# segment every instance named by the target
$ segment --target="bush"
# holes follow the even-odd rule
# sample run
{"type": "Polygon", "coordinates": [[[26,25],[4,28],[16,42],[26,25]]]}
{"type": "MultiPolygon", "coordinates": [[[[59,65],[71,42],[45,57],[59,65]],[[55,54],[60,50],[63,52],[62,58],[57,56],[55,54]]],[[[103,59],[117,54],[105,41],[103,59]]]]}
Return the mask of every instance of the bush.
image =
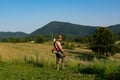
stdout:
{"type": "Polygon", "coordinates": [[[35,42],[38,43],[44,43],[45,42],[45,38],[43,36],[39,35],[37,37],[36,35],[35,42]]]}

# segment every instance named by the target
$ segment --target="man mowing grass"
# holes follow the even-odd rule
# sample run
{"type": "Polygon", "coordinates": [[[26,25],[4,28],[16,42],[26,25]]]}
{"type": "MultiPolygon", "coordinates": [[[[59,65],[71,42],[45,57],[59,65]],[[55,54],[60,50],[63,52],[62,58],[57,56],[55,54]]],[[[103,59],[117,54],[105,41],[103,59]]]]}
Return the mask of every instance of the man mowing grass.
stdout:
{"type": "Polygon", "coordinates": [[[60,67],[60,62],[59,64],[61,58],[61,69],[65,69],[64,64],[64,59],[66,55],[66,53],[64,49],[62,47],[61,43],[62,39],[62,35],[58,35],[58,36],[55,42],[54,43],[54,52],[56,55],[56,69],[59,70],[60,69],[59,65],[60,67]]]}

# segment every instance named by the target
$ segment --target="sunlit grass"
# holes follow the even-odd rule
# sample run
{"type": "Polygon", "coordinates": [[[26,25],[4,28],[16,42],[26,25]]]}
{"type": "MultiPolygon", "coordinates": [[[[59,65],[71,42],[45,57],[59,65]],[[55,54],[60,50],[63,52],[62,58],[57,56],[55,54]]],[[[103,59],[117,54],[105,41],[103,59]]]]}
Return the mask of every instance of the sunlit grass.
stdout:
{"type": "MultiPolygon", "coordinates": [[[[24,62],[25,59],[26,61],[36,63],[36,60],[38,64],[40,64],[45,67],[49,67],[53,66],[51,67],[55,68],[55,63],[56,57],[55,59],[55,54],[52,54],[51,51],[53,47],[53,46],[48,43],[40,44],[23,43],[15,43],[17,44],[9,43],[0,43],[0,53],[2,60],[2,61],[13,62],[24,62]],[[38,60],[35,59],[38,58],[38,60]]],[[[67,62],[66,66],[67,64],[70,68],[70,64],[72,67],[73,65],[77,65],[77,62],[75,60],[69,61],[71,60],[66,59],[66,64],[67,62]]]]}

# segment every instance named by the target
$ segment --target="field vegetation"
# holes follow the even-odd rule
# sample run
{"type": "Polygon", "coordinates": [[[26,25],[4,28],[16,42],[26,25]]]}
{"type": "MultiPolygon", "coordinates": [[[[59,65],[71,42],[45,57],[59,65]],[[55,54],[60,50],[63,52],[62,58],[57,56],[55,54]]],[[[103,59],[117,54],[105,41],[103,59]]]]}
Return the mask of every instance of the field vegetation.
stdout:
{"type": "Polygon", "coordinates": [[[66,63],[65,65],[67,69],[65,70],[61,70],[57,71],[55,67],[55,55],[51,53],[52,47],[53,49],[52,42],[46,42],[42,44],[32,43],[15,43],[17,44],[11,43],[0,43],[0,80],[104,80],[118,80],[119,78],[120,71],[119,54],[117,54],[112,57],[110,57],[106,59],[100,59],[96,58],[94,52],[88,48],[87,44],[73,43],[68,43],[64,43],[64,48],[66,48],[67,48],[68,55],[66,58],[66,63]],[[66,44],[69,45],[66,47],[66,44]],[[72,48],[70,48],[71,46],[72,44],[72,48]]]}

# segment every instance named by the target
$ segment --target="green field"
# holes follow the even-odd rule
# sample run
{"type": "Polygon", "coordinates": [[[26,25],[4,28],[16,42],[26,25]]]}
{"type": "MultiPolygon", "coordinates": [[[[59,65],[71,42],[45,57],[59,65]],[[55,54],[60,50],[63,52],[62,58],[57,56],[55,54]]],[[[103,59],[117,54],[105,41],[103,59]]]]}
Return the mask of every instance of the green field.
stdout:
{"type": "Polygon", "coordinates": [[[57,71],[55,68],[55,55],[51,53],[51,49],[53,48],[51,43],[38,44],[32,43],[15,43],[17,44],[9,43],[0,43],[0,80],[118,80],[120,77],[119,78],[120,72],[120,66],[119,59],[115,59],[117,58],[115,57],[119,58],[119,54],[115,55],[115,56],[108,59],[98,59],[94,57],[94,53],[91,50],[87,49],[86,45],[80,44],[81,45],[80,47],[76,47],[72,49],[67,49],[68,53],[68,55],[66,58],[65,65],[67,69],[57,71]]]}

